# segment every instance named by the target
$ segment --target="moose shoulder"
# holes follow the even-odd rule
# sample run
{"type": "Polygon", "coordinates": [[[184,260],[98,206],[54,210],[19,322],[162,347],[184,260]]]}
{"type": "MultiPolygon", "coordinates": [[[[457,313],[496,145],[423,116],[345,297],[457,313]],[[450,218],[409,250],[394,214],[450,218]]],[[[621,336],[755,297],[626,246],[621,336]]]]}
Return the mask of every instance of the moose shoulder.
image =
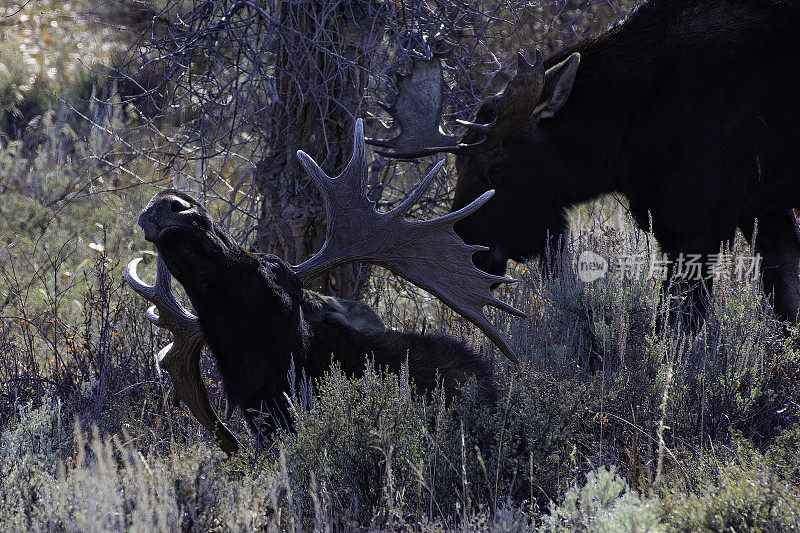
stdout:
{"type": "MultiPolygon", "coordinates": [[[[503,93],[484,102],[463,137],[418,151],[378,140],[387,155],[407,158],[441,151],[454,152],[459,176],[453,207],[457,209],[490,187],[497,191],[494,200],[476,215],[455,226],[466,242],[488,245],[489,251],[475,257],[476,264],[488,272],[503,274],[508,259],[525,260],[542,253],[551,238],[566,231],[565,208],[610,192],[623,192],[638,223],[647,228],[651,222],[656,239],[673,260],[681,254],[713,254],[740,229],[750,239],[759,220],[755,248],[762,258],[764,290],[773,294],[777,314],[795,320],[800,306],[800,238],[792,209],[800,206],[800,154],[797,130],[800,119],[800,43],[794,34],[800,22],[800,3],[778,0],[651,0],[644,3],[621,24],[597,38],[581,42],[536,66],[541,77],[524,85],[535,88],[520,100],[514,78],[503,93]],[[499,127],[506,108],[518,110],[516,122],[499,127]]],[[[402,115],[403,89],[413,89],[403,85],[392,115],[402,115]]]]}

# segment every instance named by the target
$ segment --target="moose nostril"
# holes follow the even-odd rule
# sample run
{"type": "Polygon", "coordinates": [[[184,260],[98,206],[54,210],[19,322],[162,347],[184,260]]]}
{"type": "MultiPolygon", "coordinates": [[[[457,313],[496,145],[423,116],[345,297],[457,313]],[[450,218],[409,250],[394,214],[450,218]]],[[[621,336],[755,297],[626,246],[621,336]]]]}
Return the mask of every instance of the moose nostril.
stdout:
{"type": "Polygon", "coordinates": [[[182,201],[178,199],[175,199],[170,202],[170,208],[172,212],[181,212],[190,209],[190,205],[186,202],[182,201]]]}

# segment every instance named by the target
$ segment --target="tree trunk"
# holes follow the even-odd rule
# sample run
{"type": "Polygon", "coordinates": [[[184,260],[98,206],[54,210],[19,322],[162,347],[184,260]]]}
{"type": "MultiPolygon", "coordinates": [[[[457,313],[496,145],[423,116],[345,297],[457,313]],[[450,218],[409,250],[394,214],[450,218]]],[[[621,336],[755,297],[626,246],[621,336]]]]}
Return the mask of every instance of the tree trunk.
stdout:
{"type": "MultiPolygon", "coordinates": [[[[331,9],[331,2],[283,3],[279,6],[281,24],[292,29],[292,33],[283,32],[271,47],[276,63],[275,96],[270,105],[266,150],[256,170],[255,178],[260,197],[257,246],[260,251],[276,254],[293,264],[302,262],[321,249],[325,236],[325,209],[315,187],[299,164],[295,154],[299,148],[310,154],[330,176],[335,176],[344,168],[351,152],[353,126],[365,89],[369,54],[364,52],[371,43],[379,43],[381,35],[369,31],[382,32],[384,25],[375,22],[369,1],[341,2],[331,9]]],[[[330,272],[315,288],[346,298],[356,298],[364,284],[366,271],[359,265],[346,265],[330,272]]]]}

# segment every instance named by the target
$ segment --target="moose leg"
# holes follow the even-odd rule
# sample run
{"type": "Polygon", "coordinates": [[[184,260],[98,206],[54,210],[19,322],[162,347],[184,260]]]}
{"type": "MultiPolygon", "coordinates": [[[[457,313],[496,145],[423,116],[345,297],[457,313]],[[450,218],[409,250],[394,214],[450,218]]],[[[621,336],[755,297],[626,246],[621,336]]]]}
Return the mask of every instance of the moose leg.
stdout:
{"type": "Polygon", "coordinates": [[[679,328],[688,333],[696,333],[703,324],[709,308],[711,289],[711,282],[708,278],[708,263],[711,254],[717,253],[721,239],[707,234],[700,235],[691,240],[672,242],[656,233],[656,237],[662,245],[662,251],[667,253],[670,261],[668,266],[667,275],[663,283],[662,294],[669,299],[669,308],[666,316],[659,319],[658,326],[663,325],[666,318],[666,324],[670,329],[679,328]]]}
{"type": "MultiPolygon", "coordinates": [[[[709,311],[712,282],[709,278],[709,260],[720,251],[720,243],[735,237],[736,221],[732,220],[728,225],[716,219],[716,224],[711,224],[715,219],[711,209],[685,205],[677,202],[680,211],[652,213],[638,205],[631,204],[631,209],[640,227],[652,227],[653,234],[668,258],[666,276],[662,285],[662,296],[669,305],[657,317],[656,327],[660,329],[679,330],[691,334],[697,333],[701,328],[709,311]]],[[[683,191],[678,194],[667,188],[662,194],[669,196],[684,197],[683,191]]],[[[700,190],[696,195],[698,205],[706,205],[700,190]]],[[[676,182],[683,183],[683,178],[676,177],[676,182]]]]}
{"type": "MultiPolygon", "coordinates": [[[[670,296],[667,325],[671,328],[679,328],[687,332],[696,333],[700,328],[707,314],[710,300],[711,288],[709,280],[704,278],[700,279],[687,279],[680,277],[681,273],[676,271],[674,263],[670,263],[667,277],[663,283],[663,294],[670,296]]],[[[702,253],[701,269],[705,267],[704,262],[709,255],[702,253]]]]}
{"type": "Polygon", "coordinates": [[[670,327],[679,327],[688,333],[695,334],[700,330],[712,306],[713,268],[719,259],[720,247],[723,242],[731,242],[735,236],[735,225],[731,224],[729,229],[718,231],[712,234],[710,232],[684,244],[670,248],[662,246],[663,250],[668,254],[670,261],[662,293],[670,297],[667,322],[670,327]]]}
{"type": "MultiPolygon", "coordinates": [[[[765,294],[774,296],[774,308],[776,315],[782,319],[797,322],[800,309],[800,230],[792,210],[786,210],[758,218],[758,230],[755,241],[755,251],[761,255],[762,283],[765,294]]],[[[752,226],[741,228],[748,239],[752,237],[752,226]]]]}
{"type": "MultiPolygon", "coordinates": [[[[722,243],[733,241],[737,225],[735,220],[723,220],[714,227],[698,234],[690,235],[690,231],[677,231],[685,228],[673,226],[670,232],[663,231],[654,231],[656,239],[661,243],[662,252],[667,254],[669,261],[665,279],[662,286],[662,294],[669,299],[667,312],[659,315],[656,327],[680,328],[687,333],[694,334],[700,330],[711,308],[712,301],[711,297],[715,266],[719,262],[722,243]]],[[[691,221],[690,216],[684,218],[691,221]]]]}

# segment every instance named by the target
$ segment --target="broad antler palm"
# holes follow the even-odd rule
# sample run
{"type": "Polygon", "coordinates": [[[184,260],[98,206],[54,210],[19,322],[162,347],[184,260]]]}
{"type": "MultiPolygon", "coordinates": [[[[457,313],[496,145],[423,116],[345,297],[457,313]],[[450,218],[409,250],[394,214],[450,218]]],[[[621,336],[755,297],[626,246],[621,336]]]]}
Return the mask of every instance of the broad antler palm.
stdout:
{"type": "Polygon", "coordinates": [[[326,242],[317,254],[294,269],[304,283],[326,270],[344,263],[362,261],[380,265],[423,288],[481,329],[511,361],[517,362],[515,355],[503,337],[482,312],[486,305],[520,316],[525,314],[493,296],[489,287],[495,284],[516,281],[482,272],[472,262],[472,255],[487,248],[475,245],[466,245],[453,229],[453,224],[479,208],[494,195],[494,190],[488,191],[464,208],[436,219],[425,221],[407,221],[405,215],[427,189],[444,162],[439,162],[404,201],[389,213],[379,213],[365,193],[368,173],[362,120],[358,119],[355,127],[353,156],[344,171],[335,179],[328,177],[309,155],[299,150],[298,157],[323,195],[327,218],[326,242]]]}
{"type": "MultiPolygon", "coordinates": [[[[453,229],[453,224],[481,207],[495,192],[489,191],[459,211],[429,221],[407,221],[404,216],[425,191],[443,164],[439,162],[410,195],[389,213],[379,213],[366,195],[367,165],[363,125],[359,118],[355,127],[353,156],[343,172],[336,179],[328,177],[307,154],[299,150],[298,157],[321,191],[325,202],[327,218],[327,235],[322,248],[316,255],[293,269],[304,284],[329,269],[347,262],[362,261],[383,266],[428,291],[482,330],[510,360],[517,362],[514,353],[502,335],[483,314],[483,307],[488,305],[519,316],[526,314],[492,296],[490,288],[494,284],[516,281],[488,274],[476,268],[471,260],[473,253],[486,247],[465,244],[453,229]]],[[[147,315],[151,322],[172,331],[175,341],[159,352],[159,365],[168,371],[173,381],[175,402],[183,401],[195,417],[213,434],[223,450],[231,454],[238,450],[238,442],[213,411],[200,376],[199,357],[204,342],[198,320],[177,302],[171,287],[171,277],[163,261],[159,258],[155,286],[147,286],[137,275],[136,269],[141,259],[134,259],[126,268],[126,279],[139,294],[156,305],[158,315],[150,308],[147,315]]]]}
{"type": "Polygon", "coordinates": [[[544,62],[538,49],[534,65],[528,64],[521,52],[517,57],[518,62],[516,75],[508,82],[504,91],[490,101],[494,111],[494,119],[488,124],[464,121],[457,121],[462,126],[483,135],[477,142],[465,143],[462,136],[446,134],[441,131],[443,74],[440,60],[434,59],[415,62],[409,76],[399,78],[397,85],[397,99],[393,105],[380,104],[394,119],[393,129],[399,129],[399,133],[395,138],[388,140],[369,138],[367,142],[378,147],[377,153],[391,158],[411,159],[441,152],[460,154],[473,154],[486,152],[498,146],[506,136],[519,128],[536,109],[545,84],[544,62]]]}

